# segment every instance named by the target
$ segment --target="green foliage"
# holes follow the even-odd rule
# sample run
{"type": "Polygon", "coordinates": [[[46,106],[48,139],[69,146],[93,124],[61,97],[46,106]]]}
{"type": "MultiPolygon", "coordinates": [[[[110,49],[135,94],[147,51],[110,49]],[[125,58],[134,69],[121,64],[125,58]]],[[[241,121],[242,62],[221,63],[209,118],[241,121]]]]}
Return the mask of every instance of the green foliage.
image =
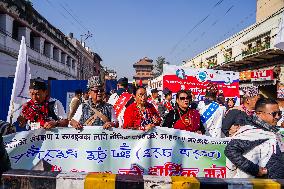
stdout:
{"type": "Polygon", "coordinates": [[[158,76],[162,75],[163,71],[163,64],[170,64],[170,63],[166,61],[164,57],[160,56],[159,56],[156,61],[155,66],[154,64],[154,69],[153,73],[154,77],[158,77],[158,76]]]}

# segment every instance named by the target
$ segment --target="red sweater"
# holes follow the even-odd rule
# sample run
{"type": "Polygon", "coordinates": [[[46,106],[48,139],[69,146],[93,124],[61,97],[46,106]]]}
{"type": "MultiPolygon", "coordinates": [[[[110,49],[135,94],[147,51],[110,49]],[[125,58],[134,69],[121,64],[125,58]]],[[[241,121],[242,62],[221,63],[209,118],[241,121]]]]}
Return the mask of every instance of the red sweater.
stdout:
{"type": "Polygon", "coordinates": [[[145,130],[144,126],[148,125],[148,124],[152,123],[156,125],[160,125],[161,121],[161,119],[157,111],[154,106],[150,103],[146,102],[145,106],[145,110],[142,112],[137,106],[136,101],[126,108],[124,115],[124,123],[123,128],[126,129],[134,129],[145,130]],[[153,119],[155,116],[156,121],[153,119]]]}

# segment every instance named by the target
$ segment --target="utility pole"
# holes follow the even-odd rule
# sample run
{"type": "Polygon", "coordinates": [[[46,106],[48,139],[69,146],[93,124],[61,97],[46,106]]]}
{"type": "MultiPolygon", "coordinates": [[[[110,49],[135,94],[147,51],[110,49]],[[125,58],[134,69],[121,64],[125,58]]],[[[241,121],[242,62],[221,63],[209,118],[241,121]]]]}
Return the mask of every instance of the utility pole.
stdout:
{"type": "Polygon", "coordinates": [[[87,34],[83,34],[79,36],[81,36],[81,44],[87,40],[89,38],[93,36],[92,32],[91,34],[90,31],[88,31],[87,34]],[[83,38],[84,36],[84,40],[83,38]]]}

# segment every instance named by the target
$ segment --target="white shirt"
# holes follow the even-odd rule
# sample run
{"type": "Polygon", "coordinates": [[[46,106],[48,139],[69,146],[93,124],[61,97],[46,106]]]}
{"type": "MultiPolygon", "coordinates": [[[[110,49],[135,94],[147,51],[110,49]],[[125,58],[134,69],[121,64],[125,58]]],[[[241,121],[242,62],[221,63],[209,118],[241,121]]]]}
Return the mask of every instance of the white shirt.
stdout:
{"type": "MultiPolygon", "coordinates": [[[[207,123],[203,123],[206,130],[205,135],[218,138],[221,138],[222,133],[221,131],[222,125],[222,121],[224,117],[226,109],[225,106],[219,106],[215,112],[213,114],[206,122],[207,123]]],[[[208,108],[211,104],[205,105],[204,101],[200,101],[197,108],[197,109],[202,117],[203,114],[208,108]]]]}
{"type": "Polygon", "coordinates": [[[56,116],[60,119],[67,119],[67,114],[65,112],[64,108],[62,104],[59,100],[53,98],[49,98],[49,102],[55,101],[54,108],[54,112],[56,116]]]}
{"type": "Polygon", "coordinates": [[[118,99],[119,97],[120,96],[116,93],[113,93],[109,98],[109,99],[107,103],[112,104],[110,105],[114,105],[118,99]]]}

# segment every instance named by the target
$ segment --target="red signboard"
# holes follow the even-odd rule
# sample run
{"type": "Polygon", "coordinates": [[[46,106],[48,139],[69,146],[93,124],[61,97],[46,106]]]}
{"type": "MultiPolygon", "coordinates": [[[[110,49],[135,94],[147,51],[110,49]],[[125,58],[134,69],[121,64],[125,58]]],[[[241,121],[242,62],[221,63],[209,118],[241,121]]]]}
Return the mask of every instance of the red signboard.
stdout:
{"type": "Polygon", "coordinates": [[[259,81],[272,80],[274,79],[273,74],[273,69],[265,69],[261,70],[255,70],[251,72],[251,80],[254,81],[259,81]]]}
{"type": "MultiPolygon", "coordinates": [[[[194,76],[186,76],[186,79],[182,79],[178,77],[175,75],[165,75],[163,79],[163,87],[169,89],[175,93],[182,89],[186,89],[186,90],[190,89],[197,97],[199,95],[204,96],[205,94],[206,88],[209,81],[201,82],[194,76]]],[[[227,84],[224,82],[216,82],[212,81],[218,85],[219,92],[223,92],[224,96],[227,97],[239,97],[239,83],[237,82],[233,82],[229,84],[227,84]]]]}

